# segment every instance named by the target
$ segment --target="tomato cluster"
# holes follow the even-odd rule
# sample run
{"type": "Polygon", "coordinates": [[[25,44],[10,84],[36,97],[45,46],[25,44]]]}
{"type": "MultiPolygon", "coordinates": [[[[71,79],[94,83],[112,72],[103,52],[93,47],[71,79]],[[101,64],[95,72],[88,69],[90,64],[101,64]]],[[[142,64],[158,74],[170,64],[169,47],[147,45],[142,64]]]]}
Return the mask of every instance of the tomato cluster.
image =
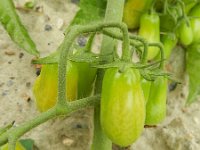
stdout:
{"type": "MultiPolygon", "coordinates": [[[[128,25],[129,29],[138,31],[138,35],[144,37],[147,41],[151,43],[156,42],[162,42],[164,46],[165,54],[165,58],[168,59],[174,46],[179,42],[181,44],[186,47],[195,44],[199,43],[200,39],[200,4],[198,1],[186,0],[177,1],[179,0],[172,1],[170,0],[165,1],[159,0],[154,1],[150,0],[149,1],[145,0],[129,0],[125,3],[124,10],[124,14],[123,21],[128,25]]],[[[149,52],[147,57],[149,61],[150,60],[158,59],[160,57],[158,49],[154,47],[150,47],[148,51],[149,52]]]]}
{"type": "MultiPolygon", "coordinates": [[[[102,85],[100,122],[103,130],[107,137],[111,139],[113,143],[122,146],[127,146],[134,142],[141,134],[145,125],[155,125],[163,121],[166,115],[166,106],[168,79],[163,75],[155,76],[151,76],[152,80],[148,80],[141,72],[141,69],[136,68],[126,65],[127,61],[119,60],[125,64],[113,67],[111,65],[105,72],[102,85]]],[[[152,46],[148,46],[146,60],[151,61],[161,60],[160,63],[164,63],[162,59],[169,59],[172,50],[179,41],[183,46],[187,46],[196,43],[200,42],[200,4],[195,2],[189,5],[186,0],[183,3],[172,1],[134,0],[129,0],[125,2],[124,11],[124,15],[123,19],[130,29],[138,31],[137,35],[143,38],[149,43],[162,43],[164,47],[164,58],[159,51],[159,48],[154,45],[152,46]]],[[[90,63],[86,62],[78,62],[69,60],[67,61],[66,82],[66,99],[70,101],[90,96],[93,89],[93,85],[96,77],[97,69],[90,66],[90,63]]],[[[41,73],[35,82],[33,90],[36,100],[37,106],[40,111],[45,111],[52,107],[56,104],[58,84],[58,64],[49,64],[47,65],[43,65],[41,73]]],[[[164,70],[161,65],[155,69],[164,70]]],[[[141,52],[144,53],[144,47],[141,52]]]]}
{"type": "MultiPolygon", "coordinates": [[[[144,125],[155,125],[162,122],[166,115],[166,105],[168,85],[168,79],[163,76],[154,77],[153,81],[149,81],[142,77],[140,77],[140,74],[137,69],[129,68],[128,67],[123,71],[121,73],[120,68],[113,68],[107,69],[104,78],[102,87],[101,108],[101,124],[105,133],[112,141],[114,143],[121,146],[127,146],[134,142],[139,137],[142,132],[144,125]]],[[[167,1],[167,4],[159,0],[155,2],[143,0],[139,1],[135,0],[129,0],[125,2],[124,10],[124,22],[128,25],[129,29],[135,30],[138,35],[144,38],[149,43],[162,43],[164,47],[164,58],[169,59],[172,50],[178,42],[185,47],[189,45],[195,44],[200,42],[200,4],[196,2],[189,3],[186,1],[181,2],[167,1]],[[172,19],[173,23],[171,24],[172,19]]],[[[153,47],[148,47],[147,60],[151,61],[160,60],[161,56],[158,47],[153,47]]]]}

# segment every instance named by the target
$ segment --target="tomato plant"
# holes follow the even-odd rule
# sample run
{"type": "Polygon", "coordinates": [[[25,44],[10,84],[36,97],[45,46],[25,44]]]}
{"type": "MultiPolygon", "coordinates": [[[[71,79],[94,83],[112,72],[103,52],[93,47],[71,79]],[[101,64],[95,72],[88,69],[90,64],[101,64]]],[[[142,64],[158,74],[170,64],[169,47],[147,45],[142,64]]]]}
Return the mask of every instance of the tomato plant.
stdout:
{"type": "MultiPolygon", "coordinates": [[[[38,109],[41,113],[32,119],[16,127],[12,125],[0,128],[0,143],[1,149],[6,149],[13,150],[22,148],[19,138],[30,130],[43,123],[53,118],[61,116],[68,116],[73,112],[88,107],[94,107],[94,117],[93,121],[94,129],[91,149],[96,150],[112,150],[112,143],[122,147],[130,146],[139,138],[143,131],[144,125],[154,126],[163,122],[167,113],[167,97],[168,81],[180,82],[168,72],[170,56],[174,48],[178,45],[185,49],[187,74],[189,75],[189,92],[186,103],[189,104],[195,101],[200,92],[200,83],[198,74],[195,72],[200,70],[199,54],[200,46],[200,6],[199,2],[186,0],[167,0],[163,1],[143,0],[80,0],[79,5],[80,8],[71,22],[64,32],[64,39],[55,52],[44,57],[39,57],[40,52],[22,22],[16,11],[15,6],[12,0],[0,0],[0,21],[5,30],[14,42],[25,51],[34,56],[33,64],[42,64],[41,74],[35,79],[33,89],[34,99],[38,109]],[[95,44],[95,35],[103,34],[102,43],[94,53],[93,47],[95,44]],[[76,41],[79,36],[83,36],[86,40],[86,45],[78,45],[76,41]],[[117,45],[121,40],[122,46],[117,45]]],[[[34,3],[28,2],[20,9],[33,12],[38,9],[34,3]]]]}

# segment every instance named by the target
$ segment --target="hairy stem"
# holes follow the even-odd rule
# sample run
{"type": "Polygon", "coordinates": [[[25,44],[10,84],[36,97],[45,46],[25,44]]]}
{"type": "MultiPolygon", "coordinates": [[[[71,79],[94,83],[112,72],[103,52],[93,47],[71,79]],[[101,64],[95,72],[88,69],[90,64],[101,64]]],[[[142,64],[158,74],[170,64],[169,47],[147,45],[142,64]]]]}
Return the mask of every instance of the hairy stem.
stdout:
{"type": "Polygon", "coordinates": [[[91,52],[92,47],[95,36],[95,33],[91,33],[91,35],[90,35],[87,43],[85,47],[85,52],[91,52]]]}
{"type": "MultiPolygon", "coordinates": [[[[123,46],[127,51],[129,48],[129,38],[127,33],[128,31],[126,26],[124,23],[114,22],[98,22],[100,23],[96,23],[85,26],[78,25],[72,26],[70,30],[66,36],[63,43],[62,44],[59,61],[58,66],[58,82],[59,80],[58,87],[58,98],[57,105],[67,105],[66,100],[66,75],[67,61],[67,57],[70,49],[73,43],[77,36],[81,35],[80,34],[96,32],[102,31],[105,28],[116,28],[120,29],[123,33],[123,39],[128,39],[126,40],[128,41],[124,40],[123,45],[123,46]]],[[[129,55],[128,52],[126,52],[125,57],[128,55],[129,55]]]]}
{"type": "Polygon", "coordinates": [[[164,52],[164,48],[162,43],[150,43],[149,46],[155,46],[159,48],[160,52],[160,57],[161,59],[159,68],[162,69],[164,68],[164,60],[165,56],[164,52]]]}
{"type": "Polygon", "coordinates": [[[46,112],[42,113],[38,116],[24,123],[17,127],[9,129],[7,132],[3,133],[0,137],[0,145],[2,145],[8,142],[9,140],[9,150],[15,150],[15,146],[16,140],[26,133],[27,132],[41,124],[51,119],[61,115],[64,116],[68,115],[68,114],[83,108],[91,106],[99,105],[100,96],[98,95],[96,96],[94,96],[85,98],[71,102],[70,102],[68,107],[65,105],[62,106],[58,105],[50,109],[46,112]]]}
{"type": "MultiPolygon", "coordinates": [[[[111,150],[112,148],[112,143],[106,136],[103,132],[100,123],[100,106],[96,106],[94,110],[94,128],[93,137],[92,150],[111,150]]],[[[107,0],[107,5],[105,17],[105,22],[108,21],[115,21],[120,23],[122,22],[123,10],[125,0],[117,0],[119,1],[113,0],[107,0]]],[[[109,55],[114,52],[115,47],[116,43],[116,40],[107,36],[103,36],[103,39],[101,49],[101,55],[109,55]]],[[[101,93],[102,82],[104,73],[104,71],[99,69],[98,71],[95,89],[95,93],[97,94],[101,93]]],[[[103,62],[108,63],[112,61],[112,56],[105,58],[104,60],[103,58],[103,62]]],[[[111,30],[111,32],[116,32],[115,28],[111,30]]]]}
{"type": "MultiPolygon", "coordinates": [[[[129,34],[129,36],[131,40],[130,39],[130,44],[135,47],[138,48],[142,46],[144,47],[143,54],[142,53],[141,63],[145,64],[147,60],[148,50],[148,42],[143,38],[139,36],[131,34],[129,34]],[[139,41],[140,43],[137,42],[139,41]]],[[[123,37],[121,33],[117,32],[113,32],[107,29],[104,29],[103,32],[105,35],[121,40],[123,40],[123,37]]]]}

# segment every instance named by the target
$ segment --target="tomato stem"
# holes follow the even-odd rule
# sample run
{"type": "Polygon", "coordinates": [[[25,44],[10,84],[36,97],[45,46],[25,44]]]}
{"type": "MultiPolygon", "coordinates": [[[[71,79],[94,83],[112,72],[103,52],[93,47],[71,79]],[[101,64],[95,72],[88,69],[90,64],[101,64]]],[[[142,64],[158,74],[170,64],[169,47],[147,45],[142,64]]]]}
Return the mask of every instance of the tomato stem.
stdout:
{"type": "Polygon", "coordinates": [[[85,52],[91,52],[92,47],[95,35],[95,33],[91,33],[91,35],[90,35],[87,43],[85,47],[85,52]]]}
{"type": "Polygon", "coordinates": [[[129,47],[130,43],[129,39],[129,35],[127,25],[123,24],[122,25],[123,34],[123,38],[124,42],[123,40],[122,51],[122,60],[129,62],[131,59],[131,55],[129,47]]]}
{"type": "MultiPolygon", "coordinates": [[[[94,110],[94,127],[93,140],[91,149],[94,150],[112,150],[112,143],[105,135],[102,130],[100,123],[100,106],[96,106],[94,110]]],[[[122,22],[123,11],[124,5],[125,0],[117,0],[119,1],[113,0],[107,0],[107,5],[106,12],[105,16],[104,21],[116,21],[120,23],[122,22]]],[[[110,37],[104,35],[101,47],[101,55],[107,55],[111,57],[107,57],[106,59],[102,58],[103,62],[104,62],[108,63],[113,61],[112,56],[108,55],[113,52],[115,48],[116,42],[116,40],[110,37]]],[[[102,82],[104,74],[104,72],[103,70],[99,70],[97,76],[97,78],[95,88],[95,93],[98,94],[101,92],[102,82]]],[[[117,32],[116,29],[110,29],[112,30],[105,29],[108,31],[115,33],[117,32]]],[[[105,30],[104,28],[103,32],[103,34],[105,30]]],[[[123,40],[123,36],[121,39],[123,40]]]]}
{"type": "Polygon", "coordinates": [[[122,30],[123,34],[123,39],[125,39],[123,43],[123,59],[127,61],[129,60],[129,42],[128,31],[127,27],[124,23],[114,22],[99,22],[99,23],[87,25],[86,26],[78,25],[72,26],[68,33],[65,37],[64,42],[62,43],[59,61],[58,66],[58,89],[58,99],[57,103],[63,105],[67,104],[66,103],[66,70],[67,64],[66,64],[69,51],[69,50],[71,47],[77,36],[78,36],[85,33],[91,33],[101,31],[105,28],[117,28],[122,30]]]}
{"type": "Polygon", "coordinates": [[[164,62],[165,56],[164,51],[164,47],[162,43],[149,43],[149,46],[155,46],[159,48],[161,57],[160,64],[159,68],[162,69],[164,69],[164,62]]]}

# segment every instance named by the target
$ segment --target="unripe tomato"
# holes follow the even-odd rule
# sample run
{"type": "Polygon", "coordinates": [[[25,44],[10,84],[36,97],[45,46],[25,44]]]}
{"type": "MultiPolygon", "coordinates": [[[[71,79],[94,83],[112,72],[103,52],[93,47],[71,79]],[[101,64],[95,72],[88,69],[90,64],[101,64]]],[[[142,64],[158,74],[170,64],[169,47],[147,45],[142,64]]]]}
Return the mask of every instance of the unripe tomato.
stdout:
{"type": "Polygon", "coordinates": [[[89,63],[85,62],[73,62],[73,63],[77,68],[79,76],[78,77],[78,94],[77,92],[78,99],[90,96],[91,93],[93,89],[94,83],[94,81],[96,77],[97,68],[91,68],[89,63]]]}
{"type": "Polygon", "coordinates": [[[146,104],[147,103],[149,96],[151,84],[151,81],[145,80],[147,79],[142,78],[141,80],[141,84],[144,96],[145,100],[146,104]]]}
{"type": "Polygon", "coordinates": [[[190,21],[193,34],[193,42],[191,43],[199,43],[200,41],[200,4],[197,4],[197,5],[193,7],[191,11],[189,12],[189,16],[191,17],[190,21]]]}
{"type": "MultiPolygon", "coordinates": [[[[35,96],[36,100],[36,104],[38,109],[42,112],[47,110],[54,106],[56,104],[58,92],[58,64],[49,64],[47,65],[43,65],[42,69],[40,74],[35,81],[33,88],[33,92],[35,96]]],[[[69,61],[68,60],[67,72],[67,76],[66,78],[67,82],[66,86],[67,90],[66,89],[67,98],[69,101],[74,100],[77,98],[77,88],[78,72],[76,67],[69,61]]]]}
{"type": "Polygon", "coordinates": [[[106,70],[104,77],[102,86],[101,105],[101,110],[100,119],[102,128],[105,133],[112,141],[114,143],[121,146],[127,146],[134,142],[139,137],[143,130],[144,123],[145,117],[145,102],[143,93],[140,82],[140,76],[139,71],[135,69],[127,68],[124,72],[120,72],[118,68],[110,68],[106,70]]]}
{"type": "MultiPolygon", "coordinates": [[[[19,143],[21,142],[17,142],[16,145],[15,150],[25,150],[25,148],[19,143]]],[[[3,145],[1,148],[0,146],[0,150],[8,150],[8,144],[3,145]]]]}
{"type": "Polygon", "coordinates": [[[180,43],[186,46],[190,45],[192,43],[193,39],[193,34],[192,27],[190,23],[191,22],[188,22],[189,24],[186,23],[186,21],[183,20],[181,23],[181,24],[178,30],[178,34],[180,41],[180,43]]]}
{"type": "Polygon", "coordinates": [[[173,49],[176,45],[178,40],[177,39],[176,35],[174,34],[164,34],[166,35],[162,35],[161,38],[161,43],[162,43],[164,47],[164,51],[165,59],[169,59],[170,56],[173,49]]]}
{"type": "Polygon", "coordinates": [[[156,78],[155,81],[152,82],[151,85],[149,96],[146,106],[146,117],[145,124],[148,125],[155,125],[159,123],[165,118],[166,114],[166,107],[167,89],[167,79],[164,77],[160,76],[156,78]]]}
{"type": "Polygon", "coordinates": [[[193,7],[198,3],[198,0],[183,0],[183,1],[185,4],[185,8],[187,15],[193,7]]]}
{"type": "Polygon", "coordinates": [[[127,25],[129,29],[135,29],[139,27],[140,18],[141,16],[144,12],[145,11],[149,8],[152,2],[152,0],[127,0],[127,2],[125,4],[124,9],[123,20],[127,25]]]}
{"type": "MultiPolygon", "coordinates": [[[[139,35],[144,38],[150,43],[155,43],[160,42],[160,21],[159,17],[157,13],[152,13],[150,14],[146,13],[142,15],[140,21],[139,35]]],[[[148,50],[148,54],[147,59],[150,60],[154,58],[158,53],[159,52],[159,48],[155,47],[149,47],[148,50]]]]}
{"type": "MultiPolygon", "coordinates": [[[[173,49],[176,45],[178,40],[175,34],[171,33],[169,33],[161,35],[161,43],[163,44],[164,52],[165,59],[169,59],[172,51],[173,49]]],[[[160,60],[161,58],[160,51],[159,53],[154,60],[160,60]]]]}

